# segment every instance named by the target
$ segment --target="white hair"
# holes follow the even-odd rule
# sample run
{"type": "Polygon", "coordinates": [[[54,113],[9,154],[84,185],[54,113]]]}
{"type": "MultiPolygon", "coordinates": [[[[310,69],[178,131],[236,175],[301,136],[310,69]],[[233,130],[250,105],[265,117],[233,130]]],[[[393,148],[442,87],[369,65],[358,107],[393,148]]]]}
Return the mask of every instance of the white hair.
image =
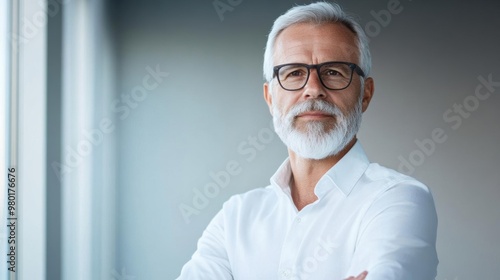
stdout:
{"type": "Polygon", "coordinates": [[[293,7],[276,19],[268,36],[265,50],[263,67],[264,77],[267,82],[271,82],[273,75],[273,61],[274,47],[277,36],[285,29],[294,24],[301,23],[313,23],[317,24],[330,23],[341,23],[352,31],[357,36],[357,46],[359,50],[360,60],[360,67],[363,71],[366,77],[369,75],[371,67],[371,57],[368,45],[368,39],[362,27],[355,21],[353,17],[345,13],[339,5],[335,3],[318,2],[311,4],[293,7]]]}

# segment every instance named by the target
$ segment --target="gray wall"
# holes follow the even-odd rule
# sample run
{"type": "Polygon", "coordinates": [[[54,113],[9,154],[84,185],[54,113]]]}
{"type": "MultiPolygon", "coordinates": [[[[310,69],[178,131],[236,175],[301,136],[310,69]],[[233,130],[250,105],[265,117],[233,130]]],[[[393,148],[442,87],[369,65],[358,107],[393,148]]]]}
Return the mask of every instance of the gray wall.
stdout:
{"type": "MultiPolygon", "coordinates": [[[[261,64],[266,37],[274,19],[293,5],[310,1],[243,1],[219,17],[211,1],[120,1],[112,3],[117,50],[119,99],[121,94],[131,95],[134,87],[141,84],[148,66],[170,73],[157,87],[140,96],[139,101],[119,101],[116,114],[122,118],[118,126],[117,267],[140,279],[173,279],[195,250],[197,240],[210,220],[231,195],[267,185],[269,178],[286,156],[285,148],[276,136],[268,133],[271,119],[262,96],[261,64]],[[237,164],[240,172],[229,176],[227,187],[211,189],[217,192],[200,206],[201,210],[186,223],[179,208],[182,204],[192,206],[197,191],[214,182],[211,173],[225,170],[227,164],[237,164]]],[[[500,125],[500,87],[482,100],[474,96],[479,76],[500,82],[500,31],[499,4],[493,1],[458,2],[400,1],[398,13],[392,15],[390,21],[376,24],[374,13],[387,8],[389,0],[375,1],[341,1],[342,6],[359,17],[361,24],[369,27],[376,90],[372,103],[364,118],[360,139],[372,161],[406,172],[426,183],[434,194],[439,217],[438,247],[440,262],[438,279],[494,279],[499,273],[500,246],[496,238],[500,235],[500,208],[496,202],[500,197],[500,125]],[[454,105],[466,102],[463,114],[454,111],[454,105]],[[434,132],[443,134],[429,142],[434,132]],[[398,167],[406,160],[411,167],[398,167]],[[415,142],[427,143],[423,150],[415,142]]]]}

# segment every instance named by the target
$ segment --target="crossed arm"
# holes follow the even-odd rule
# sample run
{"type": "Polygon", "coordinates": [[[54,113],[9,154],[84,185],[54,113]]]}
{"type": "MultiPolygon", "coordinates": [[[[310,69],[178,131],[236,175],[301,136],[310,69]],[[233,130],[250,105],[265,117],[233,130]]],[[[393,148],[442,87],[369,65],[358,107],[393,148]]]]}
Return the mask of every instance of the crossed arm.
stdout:
{"type": "MultiPolygon", "coordinates": [[[[395,280],[406,279],[427,280],[434,279],[438,262],[435,247],[435,242],[437,226],[437,219],[433,200],[427,189],[414,186],[404,186],[390,189],[382,195],[372,204],[361,222],[360,229],[355,251],[351,259],[351,264],[346,274],[351,275],[344,280],[395,280]]],[[[178,280],[211,279],[234,279],[230,264],[225,247],[223,215],[221,211],[211,222],[198,242],[198,248],[192,258],[184,267],[178,280]]],[[[328,279],[326,274],[324,279],[328,279]]]]}

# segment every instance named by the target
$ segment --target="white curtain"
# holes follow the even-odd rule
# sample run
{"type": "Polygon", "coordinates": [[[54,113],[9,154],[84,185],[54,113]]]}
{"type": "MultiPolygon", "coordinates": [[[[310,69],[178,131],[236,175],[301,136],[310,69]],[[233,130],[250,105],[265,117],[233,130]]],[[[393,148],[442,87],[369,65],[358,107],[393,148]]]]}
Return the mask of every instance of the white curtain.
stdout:
{"type": "MultiPolygon", "coordinates": [[[[113,124],[112,114],[107,112],[114,94],[113,53],[112,42],[106,21],[104,1],[78,0],[67,1],[37,0],[9,0],[0,2],[0,121],[1,139],[0,156],[1,201],[0,219],[6,220],[6,183],[7,166],[15,165],[17,175],[18,199],[17,259],[16,279],[46,279],[47,260],[46,255],[50,248],[46,248],[47,236],[47,175],[55,173],[61,181],[61,279],[111,279],[114,271],[115,203],[115,155],[114,148],[115,137],[109,126],[113,124]],[[47,20],[62,12],[62,63],[60,67],[62,75],[61,137],[60,160],[47,164],[47,143],[54,139],[52,135],[47,135],[47,66],[55,62],[47,61],[47,20]],[[13,139],[12,144],[18,148],[9,146],[9,139],[13,139]],[[17,29],[12,22],[20,24],[17,29]],[[15,51],[19,56],[12,55],[15,51]]],[[[7,229],[3,225],[0,230],[0,262],[0,279],[11,279],[6,265],[7,229]]]]}

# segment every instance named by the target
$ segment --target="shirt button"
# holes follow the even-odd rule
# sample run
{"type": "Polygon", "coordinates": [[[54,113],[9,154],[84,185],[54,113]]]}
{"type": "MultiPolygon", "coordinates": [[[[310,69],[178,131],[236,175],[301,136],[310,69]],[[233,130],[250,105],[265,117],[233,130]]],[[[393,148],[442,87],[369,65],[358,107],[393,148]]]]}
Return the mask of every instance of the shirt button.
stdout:
{"type": "Polygon", "coordinates": [[[300,217],[296,219],[297,223],[301,223],[302,219],[300,217]]]}
{"type": "Polygon", "coordinates": [[[286,278],[288,279],[291,278],[292,273],[291,272],[289,269],[285,269],[287,270],[283,270],[282,275],[286,278]]]}

